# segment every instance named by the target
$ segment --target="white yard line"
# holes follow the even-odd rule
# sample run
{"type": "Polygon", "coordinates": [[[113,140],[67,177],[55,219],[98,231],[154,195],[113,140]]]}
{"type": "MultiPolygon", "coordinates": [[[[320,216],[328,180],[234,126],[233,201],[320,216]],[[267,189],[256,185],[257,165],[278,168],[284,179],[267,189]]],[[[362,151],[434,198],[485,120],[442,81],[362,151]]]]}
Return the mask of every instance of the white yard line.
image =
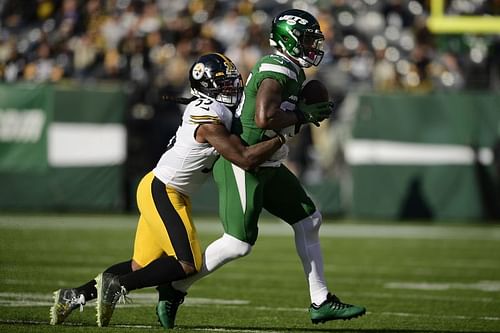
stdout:
{"type": "MultiPolygon", "coordinates": [[[[363,297],[368,297],[376,299],[396,299],[419,300],[426,300],[446,302],[454,301],[459,302],[490,303],[500,303],[500,299],[493,297],[464,297],[452,296],[426,295],[419,293],[408,293],[400,294],[376,292],[363,293],[363,297]]],[[[52,294],[30,293],[0,292],[0,306],[13,307],[40,306],[52,306],[52,294]]],[[[214,305],[227,306],[231,305],[244,306],[252,303],[248,300],[187,297],[183,306],[207,306],[214,305]]],[[[157,297],[157,293],[134,293],[130,295],[133,303],[124,306],[135,306],[137,307],[156,304],[157,297]]],[[[305,308],[298,308],[280,307],[275,309],[278,311],[294,311],[303,312],[305,308]]],[[[344,296],[358,296],[360,294],[346,291],[341,294],[344,296]]],[[[86,305],[89,306],[95,306],[92,300],[86,305]]],[[[257,307],[264,309],[268,308],[257,307]]]]}
{"type": "Polygon", "coordinates": [[[499,321],[500,317],[493,317],[485,316],[477,317],[457,315],[438,315],[420,314],[414,313],[394,312],[382,312],[378,313],[372,313],[375,315],[377,314],[387,316],[413,317],[425,318],[434,319],[448,319],[471,320],[476,320],[495,321],[499,321]]]}
{"type": "MultiPolygon", "coordinates": [[[[402,225],[398,224],[390,225],[334,223],[324,223],[321,227],[321,237],[342,238],[377,238],[400,239],[452,239],[461,240],[500,240],[500,226],[454,225],[402,225]]],[[[94,216],[88,218],[71,216],[38,217],[22,216],[0,216],[0,229],[32,230],[47,229],[88,230],[116,230],[120,229],[127,230],[134,230],[136,226],[136,219],[131,216],[103,216],[102,220],[94,216]]],[[[292,229],[284,223],[271,218],[265,218],[259,226],[259,235],[282,236],[292,236],[292,229]]],[[[222,228],[218,219],[214,218],[195,217],[195,223],[199,232],[214,234],[222,234],[222,228]]]]}
{"type": "MultiPolygon", "coordinates": [[[[436,315],[417,313],[395,312],[374,312],[368,311],[366,315],[375,316],[384,316],[416,318],[424,318],[430,320],[434,319],[459,320],[463,320],[468,321],[472,320],[489,321],[500,321],[500,317],[488,316],[482,316],[478,317],[459,315],[436,315]]],[[[274,332],[267,329],[257,330],[259,329],[242,329],[220,328],[191,328],[189,330],[231,332],[274,332]]],[[[306,311],[302,308],[291,308],[259,307],[255,307],[243,306],[246,308],[252,308],[253,310],[266,311],[304,312],[306,311]]],[[[43,321],[25,320],[20,320],[0,319],[0,323],[9,324],[19,324],[42,325],[48,325],[48,322],[43,321]]],[[[124,324],[116,324],[109,327],[135,328],[140,329],[152,329],[157,327],[155,326],[148,325],[124,324]]],[[[69,322],[64,324],[64,326],[84,326],[80,323],[73,323],[69,322]]],[[[229,306],[229,308],[235,308],[235,306],[229,306]]]]}
{"type": "Polygon", "coordinates": [[[493,292],[495,293],[500,291],[500,281],[479,281],[474,283],[462,283],[440,282],[441,283],[433,282],[389,282],[384,285],[384,288],[391,289],[408,289],[415,290],[436,291],[449,290],[453,289],[466,290],[476,290],[484,292],[493,292]]]}
{"type": "MultiPolygon", "coordinates": [[[[193,328],[189,327],[185,327],[191,331],[199,331],[222,332],[233,332],[254,333],[267,332],[272,333],[276,333],[281,331],[274,331],[264,328],[262,330],[256,329],[245,329],[237,328],[233,329],[229,328],[205,328],[197,327],[193,328]]],[[[31,320],[8,320],[0,319],[0,323],[4,324],[37,325],[48,325],[48,322],[31,320]]],[[[144,329],[148,330],[153,329],[159,329],[159,326],[146,325],[128,324],[112,324],[108,326],[111,328],[115,327],[122,328],[144,329]]],[[[79,323],[73,323],[67,322],[61,326],[74,326],[81,327],[85,325],[79,323]]],[[[181,325],[177,327],[182,331],[184,327],[181,325]]]]}
{"type": "MultiPolygon", "coordinates": [[[[248,309],[260,311],[293,312],[298,312],[303,313],[307,312],[306,307],[280,307],[258,306],[251,305],[249,300],[199,298],[187,297],[184,306],[193,306],[197,307],[210,306],[222,306],[226,309],[248,309]]],[[[42,306],[49,307],[53,304],[51,295],[43,294],[19,293],[5,292],[0,294],[0,307],[29,307],[42,306]]],[[[456,315],[437,315],[418,313],[394,312],[375,312],[371,311],[367,313],[373,315],[411,317],[462,320],[500,321],[500,317],[494,316],[480,316],[480,317],[456,315]]],[[[132,295],[132,304],[119,304],[118,307],[140,307],[153,305],[156,301],[157,293],[139,293],[132,295]]],[[[433,297],[432,300],[439,300],[448,301],[451,299],[457,301],[470,301],[470,298],[433,297]]],[[[37,322],[28,321],[6,320],[0,319],[0,323],[24,323],[28,324],[37,322]]],[[[113,326],[143,328],[151,328],[150,326],[134,325],[115,325],[113,326]]],[[[375,293],[367,295],[371,297],[387,297],[388,295],[375,293]]],[[[488,302],[492,300],[484,298],[475,301],[480,301],[488,302]]],[[[95,306],[94,302],[90,302],[87,306],[95,306]]],[[[251,332],[251,330],[239,330],[237,331],[251,332]]],[[[48,324],[44,322],[38,322],[41,324],[48,324]]]]}
{"type": "MultiPolygon", "coordinates": [[[[51,306],[53,302],[52,294],[30,293],[0,292],[0,306],[12,307],[19,306],[51,306]]],[[[194,306],[205,305],[209,306],[214,305],[247,305],[251,302],[247,300],[233,299],[206,298],[190,297],[185,300],[184,304],[188,306],[194,306]]],[[[118,306],[139,306],[152,305],[156,303],[158,297],[157,293],[135,293],[130,295],[133,303],[127,304],[118,304],[118,306]]],[[[91,300],[86,306],[94,306],[94,304],[91,300]]]]}

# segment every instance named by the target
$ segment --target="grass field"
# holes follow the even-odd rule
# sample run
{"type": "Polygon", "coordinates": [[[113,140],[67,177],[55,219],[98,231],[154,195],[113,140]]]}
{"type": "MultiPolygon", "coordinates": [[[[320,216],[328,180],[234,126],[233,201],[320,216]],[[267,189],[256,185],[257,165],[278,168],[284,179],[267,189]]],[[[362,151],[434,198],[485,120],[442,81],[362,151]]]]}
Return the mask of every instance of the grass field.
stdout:
{"type": "MultiPolygon", "coordinates": [[[[230,264],[193,286],[178,314],[178,332],[343,332],[500,332],[500,226],[470,225],[431,225],[375,223],[368,224],[325,221],[321,233],[326,275],[331,290],[345,301],[367,306],[367,315],[351,321],[340,321],[317,325],[311,324],[306,311],[309,301],[305,280],[289,228],[279,221],[266,218],[261,222],[261,235],[251,255],[230,264]]],[[[133,303],[118,306],[108,328],[98,328],[95,324],[95,308],[92,302],[88,303],[83,312],[75,311],[62,326],[50,326],[47,319],[53,291],[61,287],[72,287],[82,284],[113,263],[127,259],[131,255],[136,216],[14,215],[0,215],[0,332],[142,332],[163,330],[157,322],[154,310],[156,296],[153,288],[129,293],[133,303]]],[[[196,221],[202,243],[206,245],[220,235],[220,226],[214,218],[197,217],[196,221]]]]}

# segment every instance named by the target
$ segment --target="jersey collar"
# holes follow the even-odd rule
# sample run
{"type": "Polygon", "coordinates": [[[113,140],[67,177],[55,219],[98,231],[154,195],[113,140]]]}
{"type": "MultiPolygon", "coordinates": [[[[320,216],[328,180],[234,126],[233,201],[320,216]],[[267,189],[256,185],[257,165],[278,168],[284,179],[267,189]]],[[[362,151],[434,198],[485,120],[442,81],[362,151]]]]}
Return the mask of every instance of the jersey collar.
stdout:
{"type": "Polygon", "coordinates": [[[296,73],[300,73],[302,69],[299,65],[296,64],[292,61],[284,54],[281,52],[277,50],[276,49],[275,54],[278,56],[282,57],[282,58],[293,66],[296,72],[296,73]]]}

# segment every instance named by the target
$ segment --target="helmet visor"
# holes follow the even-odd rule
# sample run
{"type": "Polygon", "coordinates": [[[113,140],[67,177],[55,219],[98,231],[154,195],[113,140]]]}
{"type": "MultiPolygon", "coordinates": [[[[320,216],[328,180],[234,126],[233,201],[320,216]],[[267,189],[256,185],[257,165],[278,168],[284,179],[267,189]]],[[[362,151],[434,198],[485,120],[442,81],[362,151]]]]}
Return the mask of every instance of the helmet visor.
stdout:
{"type": "Polygon", "coordinates": [[[302,42],[303,50],[303,59],[317,67],[323,58],[324,53],[323,49],[324,41],[324,35],[320,32],[312,32],[306,31],[303,36],[302,42]]]}
{"type": "Polygon", "coordinates": [[[214,84],[217,86],[219,94],[216,96],[216,100],[228,106],[232,107],[237,105],[242,97],[243,89],[242,79],[240,75],[235,76],[231,75],[226,77],[214,80],[214,84]]]}

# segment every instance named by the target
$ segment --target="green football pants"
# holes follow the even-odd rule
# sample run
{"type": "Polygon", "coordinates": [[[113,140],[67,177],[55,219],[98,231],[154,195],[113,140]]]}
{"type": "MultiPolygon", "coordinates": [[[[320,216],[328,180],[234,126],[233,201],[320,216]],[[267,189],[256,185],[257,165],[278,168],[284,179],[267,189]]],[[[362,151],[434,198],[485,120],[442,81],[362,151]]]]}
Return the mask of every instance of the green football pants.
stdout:
{"type": "Polygon", "coordinates": [[[256,242],[258,234],[258,219],[263,208],[280,219],[291,225],[309,216],[316,211],[315,205],[309,197],[295,175],[283,165],[279,167],[261,167],[254,171],[247,172],[221,157],[216,163],[213,170],[214,178],[219,190],[219,213],[226,233],[252,245],[256,242]]]}

